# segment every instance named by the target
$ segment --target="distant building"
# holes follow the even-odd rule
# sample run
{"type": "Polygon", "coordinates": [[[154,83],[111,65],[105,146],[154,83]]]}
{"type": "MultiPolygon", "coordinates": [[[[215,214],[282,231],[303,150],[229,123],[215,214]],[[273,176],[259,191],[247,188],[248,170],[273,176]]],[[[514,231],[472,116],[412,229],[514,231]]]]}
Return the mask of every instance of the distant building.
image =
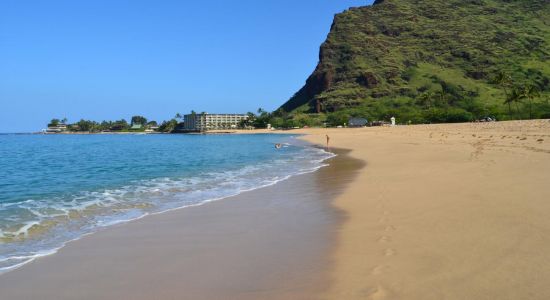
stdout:
{"type": "Polygon", "coordinates": [[[139,124],[136,124],[132,125],[130,129],[133,130],[141,130],[143,127],[143,125],[139,124]]]}
{"type": "Polygon", "coordinates": [[[148,128],[144,130],[146,131],[144,132],[151,133],[152,133],[158,130],[159,128],[160,127],[155,125],[151,125],[146,127],[148,128]]]}
{"type": "Polygon", "coordinates": [[[45,131],[48,133],[58,133],[62,132],[67,131],[67,125],[62,123],[59,124],[55,126],[48,126],[48,127],[45,131]]]}
{"type": "Polygon", "coordinates": [[[349,127],[363,127],[367,125],[368,124],[368,120],[364,118],[350,118],[348,124],[349,127]]]}
{"type": "Polygon", "coordinates": [[[188,131],[202,131],[213,130],[234,129],[238,128],[241,122],[248,119],[248,115],[244,114],[214,114],[203,113],[199,114],[188,114],[184,116],[184,129],[188,131]]]}

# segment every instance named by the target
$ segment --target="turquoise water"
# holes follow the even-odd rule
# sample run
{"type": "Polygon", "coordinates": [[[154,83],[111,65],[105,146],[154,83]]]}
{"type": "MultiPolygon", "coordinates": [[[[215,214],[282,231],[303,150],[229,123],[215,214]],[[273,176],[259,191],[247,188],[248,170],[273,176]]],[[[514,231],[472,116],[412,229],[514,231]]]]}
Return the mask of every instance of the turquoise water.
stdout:
{"type": "Polygon", "coordinates": [[[0,273],[18,267],[38,257],[54,253],[67,242],[107,226],[139,218],[149,214],[200,204],[238,194],[242,192],[270,185],[298,174],[310,172],[323,166],[323,161],[333,155],[322,150],[308,146],[287,135],[0,135],[0,273]],[[274,143],[283,143],[284,147],[278,150],[274,148],[274,143]]]}

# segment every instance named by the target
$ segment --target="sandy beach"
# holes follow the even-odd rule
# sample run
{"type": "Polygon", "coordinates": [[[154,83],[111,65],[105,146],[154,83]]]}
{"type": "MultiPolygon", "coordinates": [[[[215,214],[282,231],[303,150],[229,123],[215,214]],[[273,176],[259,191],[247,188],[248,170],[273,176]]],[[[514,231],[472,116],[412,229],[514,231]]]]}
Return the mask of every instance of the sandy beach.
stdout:
{"type": "Polygon", "coordinates": [[[320,144],[325,144],[325,133],[330,135],[332,145],[352,149],[350,156],[366,161],[367,165],[354,183],[334,203],[348,216],[339,232],[337,248],[333,256],[334,268],[330,275],[332,285],[324,296],[328,299],[550,299],[550,180],[550,122],[546,120],[533,121],[409,126],[351,129],[311,129],[304,131],[306,140],[320,144]]]}
{"type": "Polygon", "coordinates": [[[330,146],[346,149],[325,168],[272,186],[220,201],[149,217],[113,227],[71,243],[56,254],[35,261],[19,269],[0,276],[1,299],[525,299],[550,299],[550,263],[550,124],[548,120],[530,121],[360,128],[304,129],[289,132],[306,134],[301,139],[321,145],[325,144],[325,134],[330,136],[330,146]]]}

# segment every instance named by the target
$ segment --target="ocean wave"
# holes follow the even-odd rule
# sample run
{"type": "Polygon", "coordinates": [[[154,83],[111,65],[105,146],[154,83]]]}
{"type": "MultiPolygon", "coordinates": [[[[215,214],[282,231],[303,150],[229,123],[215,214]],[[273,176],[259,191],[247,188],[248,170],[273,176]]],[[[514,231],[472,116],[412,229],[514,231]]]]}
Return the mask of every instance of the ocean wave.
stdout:
{"type": "MultiPolygon", "coordinates": [[[[41,199],[30,199],[0,205],[0,216],[4,215],[10,218],[3,218],[0,224],[0,274],[15,269],[40,257],[54,253],[68,242],[106,227],[135,220],[151,214],[156,214],[192,206],[196,206],[237,195],[241,193],[276,184],[293,176],[315,171],[325,166],[324,161],[335,155],[321,149],[310,147],[304,147],[300,151],[291,156],[244,166],[236,169],[216,172],[197,172],[194,176],[176,177],[166,177],[135,181],[115,188],[91,191],[83,191],[67,195],[41,199]]],[[[293,146],[285,142],[285,146],[293,146]]]]}

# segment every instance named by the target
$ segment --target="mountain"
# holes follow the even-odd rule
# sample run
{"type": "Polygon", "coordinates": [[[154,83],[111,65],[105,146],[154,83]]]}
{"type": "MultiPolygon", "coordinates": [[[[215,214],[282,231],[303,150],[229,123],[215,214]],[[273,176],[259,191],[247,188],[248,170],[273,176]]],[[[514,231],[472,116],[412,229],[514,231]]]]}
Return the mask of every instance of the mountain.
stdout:
{"type": "Polygon", "coordinates": [[[490,115],[503,119],[537,117],[550,117],[550,15],[550,0],[378,0],[371,6],[353,8],[336,15],[326,41],[321,45],[318,65],[303,87],[278,110],[285,114],[320,113],[326,115],[337,113],[347,116],[363,116],[381,120],[394,114],[398,119],[414,122],[443,121],[465,121],[490,115]],[[541,93],[532,99],[525,97],[503,104],[515,88],[520,93],[526,86],[533,86],[541,93]],[[512,80],[496,82],[499,75],[512,80]]]}

